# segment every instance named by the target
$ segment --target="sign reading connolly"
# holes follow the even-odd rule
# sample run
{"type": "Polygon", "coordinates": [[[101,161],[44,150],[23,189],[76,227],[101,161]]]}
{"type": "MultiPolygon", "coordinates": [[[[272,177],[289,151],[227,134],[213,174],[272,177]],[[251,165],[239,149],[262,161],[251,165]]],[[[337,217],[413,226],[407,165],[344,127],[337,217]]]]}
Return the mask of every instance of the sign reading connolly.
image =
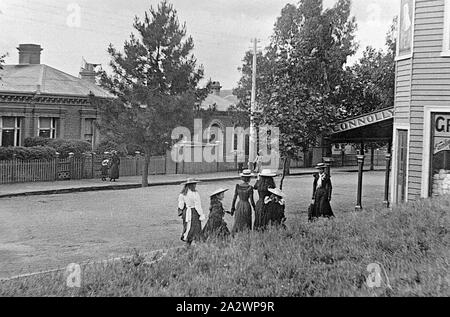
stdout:
{"type": "Polygon", "coordinates": [[[339,123],[333,127],[333,132],[337,133],[346,131],[358,128],[376,123],[390,119],[394,117],[394,109],[388,109],[373,113],[343,122],[339,123]]]}
{"type": "MultiPolygon", "coordinates": [[[[172,147],[171,156],[173,161],[179,163],[183,162],[192,163],[211,163],[215,162],[219,163],[228,162],[226,163],[241,162],[245,162],[245,157],[236,153],[245,153],[245,138],[250,136],[249,128],[245,129],[241,127],[226,127],[225,130],[210,127],[204,130],[201,118],[194,120],[194,134],[192,139],[190,128],[182,127],[178,127],[172,131],[172,139],[177,143],[172,147]],[[207,140],[206,144],[203,140],[207,140]]],[[[254,148],[259,148],[263,158],[263,163],[267,168],[274,169],[278,169],[280,164],[279,145],[279,139],[280,133],[279,128],[266,126],[259,127],[258,140],[248,140],[255,144],[254,148]]]]}

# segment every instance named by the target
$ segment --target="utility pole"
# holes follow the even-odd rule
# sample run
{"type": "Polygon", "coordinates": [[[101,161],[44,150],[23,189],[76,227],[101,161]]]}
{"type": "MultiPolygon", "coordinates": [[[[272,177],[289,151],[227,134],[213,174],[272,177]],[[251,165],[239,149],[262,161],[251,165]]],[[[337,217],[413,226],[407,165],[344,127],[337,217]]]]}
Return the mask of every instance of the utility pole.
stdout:
{"type": "Polygon", "coordinates": [[[250,127],[250,131],[249,154],[249,160],[248,164],[250,170],[253,170],[253,163],[256,158],[256,146],[257,138],[255,126],[254,121],[254,114],[256,110],[256,87],[257,65],[257,45],[258,41],[256,37],[253,41],[253,60],[252,81],[251,104],[250,127]]]}

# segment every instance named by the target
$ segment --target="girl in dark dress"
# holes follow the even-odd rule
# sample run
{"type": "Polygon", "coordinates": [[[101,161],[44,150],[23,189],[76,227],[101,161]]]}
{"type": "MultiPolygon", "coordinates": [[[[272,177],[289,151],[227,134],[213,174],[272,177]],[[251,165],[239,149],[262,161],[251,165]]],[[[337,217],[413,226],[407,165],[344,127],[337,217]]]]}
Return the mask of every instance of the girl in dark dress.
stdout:
{"type": "Polygon", "coordinates": [[[268,225],[277,226],[277,227],[286,228],[285,223],[286,219],[285,214],[285,194],[281,190],[274,188],[276,189],[269,189],[271,196],[265,198],[263,210],[265,214],[267,214],[268,221],[268,225]]]}
{"type": "Polygon", "coordinates": [[[234,197],[232,204],[231,214],[235,216],[235,221],[234,226],[232,230],[233,235],[240,232],[252,229],[252,207],[255,208],[255,203],[253,198],[253,194],[254,188],[249,184],[250,180],[253,175],[250,170],[245,170],[241,175],[243,182],[244,183],[236,185],[234,197]],[[236,201],[239,196],[239,201],[236,207],[236,201]]]}
{"type": "Polygon", "coordinates": [[[110,181],[114,181],[115,182],[118,178],[119,180],[119,174],[120,159],[117,153],[117,151],[114,151],[112,155],[111,161],[110,176],[110,181]]]}
{"type": "Polygon", "coordinates": [[[316,166],[320,173],[314,173],[313,192],[311,211],[309,215],[309,220],[312,221],[315,219],[322,217],[329,218],[334,217],[330,203],[332,194],[332,185],[330,177],[325,171],[325,164],[321,163],[316,166]]]}
{"type": "Polygon", "coordinates": [[[229,236],[230,233],[226,223],[224,220],[225,212],[222,203],[224,196],[225,192],[229,189],[220,189],[211,194],[210,212],[207,224],[203,230],[203,235],[205,239],[212,237],[219,237],[223,238],[229,236]]]}
{"type": "Polygon", "coordinates": [[[268,223],[268,219],[266,214],[264,214],[263,209],[265,198],[271,196],[269,189],[273,189],[277,187],[276,186],[274,179],[277,173],[273,173],[269,170],[264,170],[259,174],[259,178],[257,182],[253,188],[258,191],[259,199],[257,203],[256,202],[254,229],[257,230],[262,230],[266,227],[268,223]]]}
{"type": "Polygon", "coordinates": [[[184,188],[179,196],[178,203],[178,214],[183,220],[183,231],[182,235],[181,240],[187,243],[187,245],[191,245],[195,241],[200,241],[202,238],[202,221],[206,220],[201,204],[200,196],[196,189],[196,185],[199,181],[193,179],[189,179],[183,184],[184,188]]]}

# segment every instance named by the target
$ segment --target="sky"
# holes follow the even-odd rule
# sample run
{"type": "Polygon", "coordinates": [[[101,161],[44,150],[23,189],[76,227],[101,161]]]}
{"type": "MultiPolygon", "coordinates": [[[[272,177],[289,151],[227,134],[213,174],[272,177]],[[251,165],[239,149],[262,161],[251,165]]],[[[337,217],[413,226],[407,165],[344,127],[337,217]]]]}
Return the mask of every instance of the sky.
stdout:
{"type": "MultiPolygon", "coordinates": [[[[41,62],[75,76],[78,76],[83,57],[88,62],[102,64],[107,71],[110,58],[106,50],[110,43],[120,50],[133,31],[132,24],[135,16],[142,17],[151,6],[156,7],[160,0],[0,0],[0,54],[6,52],[10,55],[6,59],[6,64],[18,64],[17,46],[23,43],[40,44],[43,49],[41,62]]],[[[170,0],[178,14],[179,20],[186,23],[187,33],[193,37],[195,45],[194,54],[205,70],[205,78],[220,82],[224,89],[231,89],[237,86],[240,75],[238,69],[241,65],[244,53],[252,47],[251,41],[254,37],[259,39],[261,49],[268,44],[276,20],[284,6],[295,1],[283,0],[170,0]]],[[[361,50],[349,62],[354,62],[360,56],[363,49],[369,45],[379,49],[384,47],[385,37],[394,16],[398,14],[401,0],[352,0],[352,14],[357,18],[358,28],[356,35],[361,50]]],[[[324,7],[330,7],[335,4],[337,0],[324,0],[324,7]]]]}

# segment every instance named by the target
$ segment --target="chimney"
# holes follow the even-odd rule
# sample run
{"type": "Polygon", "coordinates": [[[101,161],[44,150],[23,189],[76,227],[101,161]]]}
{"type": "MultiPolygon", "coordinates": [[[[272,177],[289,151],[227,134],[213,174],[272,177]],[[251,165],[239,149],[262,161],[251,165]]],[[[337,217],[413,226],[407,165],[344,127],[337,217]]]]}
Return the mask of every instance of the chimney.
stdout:
{"type": "Polygon", "coordinates": [[[78,77],[93,84],[96,84],[96,74],[95,68],[98,66],[100,66],[100,64],[95,64],[89,63],[83,60],[84,64],[81,68],[79,75],[81,75],[78,77]]]}
{"type": "Polygon", "coordinates": [[[32,44],[20,44],[18,48],[17,48],[19,52],[19,64],[23,65],[32,64],[40,64],[41,51],[43,50],[40,45],[32,44]]]}
{"type": "Polygon", "coordinates": [[[218,96],[220,95],[220,91],[222,87],[220,84],[220,82],[214,81],[216,82],[212,82],[211,89],[214,95],[218,96]]]}

